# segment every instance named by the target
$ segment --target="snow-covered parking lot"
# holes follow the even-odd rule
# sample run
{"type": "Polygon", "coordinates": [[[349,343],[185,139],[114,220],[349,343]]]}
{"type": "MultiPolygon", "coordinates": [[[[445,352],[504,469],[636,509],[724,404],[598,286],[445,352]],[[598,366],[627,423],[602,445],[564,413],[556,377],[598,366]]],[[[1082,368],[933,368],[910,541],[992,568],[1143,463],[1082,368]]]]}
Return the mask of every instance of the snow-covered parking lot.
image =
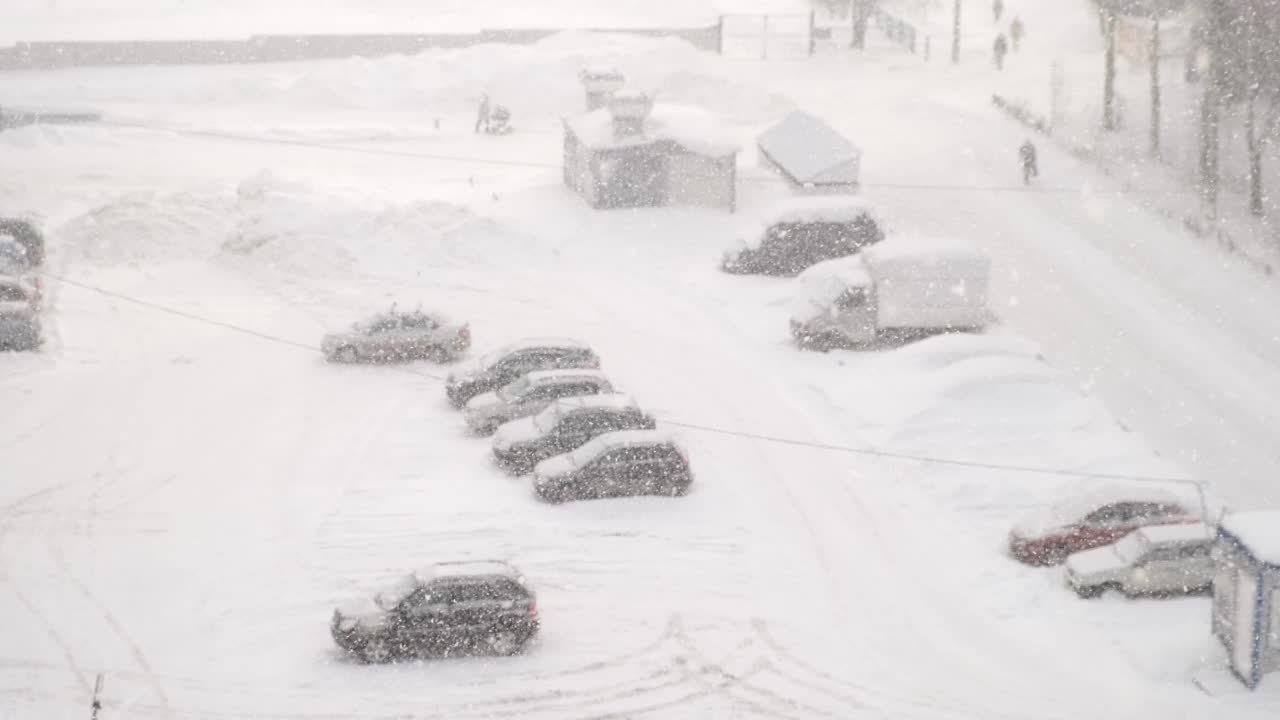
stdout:
{"type": "MultiPolygon", "coordinates": [[[[118,124],[25,128],[0,134],[0,207],[39,212],[50,234],[48,341],[43,353],[0,358],[0,717],[83,717],[96,673],[105,674],[104,718],[413,718],[709,717],[1060,718],[1273,717],[1275,696],[1208,697],[1190,676],[1216,660],[1206,599],[1078,601],[1056,570],[1025,568],[1004,554],[1011,522],[1091,482],[1080,477],[902,460],[860,450],[1091,473],[1201,478],[1236,507],[1265,507],[1273,392],[1275,338],[1246,351],[1235,322],[1210,327],[1196,288],[1163,275],[1136,281],[1149,248],[1163,242],[1169,267],[1197,267],[1199,247],[1115,194],[929,192],[922,185],[1007,186],[1015,175],[1010,130],[942,73],[883,50],[858,58],[767,65],[726,63],[669,41],[566,34],[529,48],[486,47],[403,58],[249,67],[73,70],[0,76],[0,92],[29,102],[93,105],[118,124]],[[559,116],[579,108],[578,66],[610,60],[664,96],[730,117],[739,142],[796,105],[822,114],[865,146],[869,198],[884,208],[889,232],[962,233],[993,255],[998,326],[984,335],[942,336],[887,352],[799,353],[786,333],[789,280],[725,275],[716,269],[738,219],[710,209],[595,212],[561,186],[559,116]],[[592,344],[611,380],[682,437],[697,479],[689,496],[546,505],[490,463],[488,441],[470,436],[445,400],[440,365],[333,366],[314,349],[322,334],[394,303],[440,310],[472,325],[475,354],[523,336],[568,335],[592,344]],[[360,666],[337,656],[326,627],[333,605],[432,560],[494,557],[520,566],[538,592],[543,632],[524,656],[360,666]],[[510,95],[518,132],[496,139],[471,133],[473,86],[510,95]],[[853,105],[827,91],[836,82],[873,89],[878,103],[853,105]],[[1230,453],[1229,435],[1241,444],[1230,476],[1203,476],[1230,453]],[[1202,327],[1213,343],[1205,350],[1183,334],[1202,327]],[[1194,463],[1176,452],[1192,436],[1194,463]],[[1162,416],[1173,430],[1146,432],[1162,416]]],[[[1091,187],[1103,182],[1065,158],[1047,157],[1057,185],[1091,187]]],[[[1248,298],[1225,298],[1215,310],[1231,318],[1280,291],[1251,278],[1248,298]]],[[[745,171],[738,203],[747,210],[778,192],[761,174],[745,171]]],[[[1203,283],[1215,287],[1244,283],[1241,267],[1201,263],[1203,283]]]]}

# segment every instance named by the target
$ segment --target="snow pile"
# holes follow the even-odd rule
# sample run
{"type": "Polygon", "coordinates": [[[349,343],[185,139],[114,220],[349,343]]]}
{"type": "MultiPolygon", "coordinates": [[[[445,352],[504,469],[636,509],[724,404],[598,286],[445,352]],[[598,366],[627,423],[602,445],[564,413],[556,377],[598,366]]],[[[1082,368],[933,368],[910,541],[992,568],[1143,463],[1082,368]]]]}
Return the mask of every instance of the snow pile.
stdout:
{"type": "Polygon", "coordinates": [[[548,242],[536,240],[459,205],[432,201],[394,205],[372,198],[318,188],[305,182],[283,179],[271,173],[263,173],[241,182],[236,191],[236,222],[223,247],[228,253],[251,256],[278,271],[321,277],[348,274],[353,268],[385,277],[418,278],[445,268],[486,265],[498,259],[515,263],[549,251],[548,242]]]}
{"type": "Polygon", "coordinates": [[[101,265],[134,264],[145,262],[207,258],[216,255],[222,241],[234,228],[233,209],[230,199],[220,193],[198,192],[173,193],[139,192],[120,196],[94,209],[73,218],[58,230],[56,242],[71,257],[101,265]]]}
{"type": "Polygon", "coordinates": [[[420,112],[426,117],[473,112],[482,93],[511,110],[521,125],[556,123],[561,116],[584,110],[585,96],[577,74],[585,67],[599,64],[618,68],[626,77],[629,85],[667,102],[692,105],[748,123],[774,117],[792,108],[791,102],[777,95],[727,78],[723,60],[678,39],[566,31],[531,45],[485,44],[463,49],[433,50],[415,55],[246,66],[229,66],[80,69],[43,73],[38,84],[19,78],[0,78],[0,92],[12,101],[35,105],[69,103],[114,106],[133,113],[143,104],[151,114],[157,105],[224,109],[246,105],[279,107],[420,112]]]}

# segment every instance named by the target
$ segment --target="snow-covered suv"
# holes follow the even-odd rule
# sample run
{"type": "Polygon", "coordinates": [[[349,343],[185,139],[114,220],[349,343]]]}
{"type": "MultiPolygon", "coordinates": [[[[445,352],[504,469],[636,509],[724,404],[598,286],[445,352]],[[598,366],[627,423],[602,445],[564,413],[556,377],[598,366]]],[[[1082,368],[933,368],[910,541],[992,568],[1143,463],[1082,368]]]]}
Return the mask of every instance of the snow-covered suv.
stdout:
{"type": "Polygon", "coordinates": [[[365,662],[384,662],[407,657],[485,652],[502,655],[518,654],[538,631],[539,621],[535,595],[519,572],[509,564],[495,561],[441,563],[409,575],[375,595],[372,602],[365,601],[338,608],[332,618],[330,631],[338,647],[365,662]]]}
{"type": "Polygon", "coordinates": [[[868,246],[884,239],[884,234],[869,203],[862,198],[842,196],[791,198],[768,210],[759,218],[745,227],[736,243],[722,258],[721,269],[736,274],[760,274],[782,276],[793,276],[818,262],[851,255],[868,246]]]}
{"type": "Polygon", "coordinates": [[[1071,555],[1066,562],[1066,582],[1081,598],[1097,597],[1108,589],[1115,589],[1127,596],[1188,594],[1205,592],[1211,589],[1215,567],[1210,555],[1215,534],[1203,522],[1152,526],[1140,528],[1115,543],[1071,555]]]}
{"type": "Polygon", "coordinates": [[[445,383],[448,400],[453,407],[461,409],[475,396],[500,388],[532,371],[570,368],[596,369],[600,367],[600,360],[589,347],[580,341],[564,338],[530,338],[510,344],[488,354],[469,366],[462,367],[449,374],[445,383]]]}
{"type": "Polygon", "coordinates": [[[645,413],[629,395],[613,393],[598,395],[565,398],[556,401],[536,416],[516,420],[502,425],[494,435],[492,444],[495,461],[510,474],[522,474],[530,472],[537,463],[545,459],[574,450],[601,434],[623,430],[655,429],[655,420],[645,413]]]}
{"type": "Polygon", "coordinates": [[[554,457],[539,463],[534,469],[534,490],[537,497],[545,501],[558,503],[570,500],[647,495],[683,495],[688,491],[693,479],[686,453],[671,436],[659,431],[647,430],[631,430],[602,434],[573,452],[554,457]]]}
{"type": "Polygon", "coordinates": [[[476,396],[467,403],[465,417],[468,427],[477,434],[486,435],[493,433],[500,425],[509,421],[538,414],[556,400],[568,397],[613,393],[614,389],[604,374],[597,370],[587,369],[562,369],[531,372],[496,391],[476,396]]]}

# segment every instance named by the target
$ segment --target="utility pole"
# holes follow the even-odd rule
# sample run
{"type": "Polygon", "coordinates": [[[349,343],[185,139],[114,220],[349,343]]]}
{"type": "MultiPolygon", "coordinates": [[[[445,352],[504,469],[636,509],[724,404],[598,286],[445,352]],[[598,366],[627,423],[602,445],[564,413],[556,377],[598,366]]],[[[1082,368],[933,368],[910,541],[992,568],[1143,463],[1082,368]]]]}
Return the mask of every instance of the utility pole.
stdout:
{"type": "Polygon", "coordinates": [[[951,59],[953,64],[958,64],[960,57],[960,42],[961,16],[962,4],[961,0],[954,0],[953,13],[953,30],[951,59]]]}
{"type": "Polygon", "coordinates": [[[1116,68],[1116,60],[1115,56],[1116,48],[1116,15],[1108,9],[1103,8],[1099,11],[1104,13],[1103,21],[1106,43],[1104,66],[1103,109],[1103,130],[1112,131],[1116,129],[1114,91],[1116,68]]]}
{"type": "Polygon", "coordinates": [[[1153,18],[1152,33],[1150,43],[1150,95],[1151,111],[1150,150],[1153,157],[1158,158],[1160,154],[1160,130],[1161,100],[1159,78],[1160,40],[1160,24],[1159,17],[1157,13],[1153,18]]]}

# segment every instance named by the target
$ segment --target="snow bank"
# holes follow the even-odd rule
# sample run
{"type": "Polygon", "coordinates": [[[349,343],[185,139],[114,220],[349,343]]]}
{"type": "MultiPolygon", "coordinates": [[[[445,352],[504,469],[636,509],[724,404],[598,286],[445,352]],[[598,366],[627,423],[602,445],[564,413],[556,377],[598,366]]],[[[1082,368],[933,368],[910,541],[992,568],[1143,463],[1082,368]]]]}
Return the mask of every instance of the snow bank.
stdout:
{"type": "Polygon", "coordinates": [[[215,192],[187,192],[168,194],[152,192],[142,192],[123,195],[71,219],[56,231],[56,245],[70,257],[101,265],[134,264],[151,261],[200,259],[215,256],[222,241],[234,228],[234,206],[228,196],[215,192]]]}
{"type": "MultiPolygon", "coordinates": [[[[531,45],[486,44],[463,49],[427,51],[418,55],[243,66],[96,68],[44,72],[36,84],[24,72],[0,77],[0,93],[10,102],[32,105],[64,104],[114,106],[133,114],[143,105],[222,109],[246,105],[316,109],[392,110],[421,112],[425,120],[453,113],[473,113],[481,93],[488,93],[494,103],[509,107],[519,125],[558,122],[559,117],[584,110],[585,97],[577,74],[586,66],[614,66],[626,76],[628,85],[670,103],[696,106],[747,123],[766,120],[789,110],[791,102],[766,91],[728,79],[723,60],[677,39],[566,31],[531,45]]],[[[242,113],[239,123],[253,122],[252,113],[242,113]]]]}

